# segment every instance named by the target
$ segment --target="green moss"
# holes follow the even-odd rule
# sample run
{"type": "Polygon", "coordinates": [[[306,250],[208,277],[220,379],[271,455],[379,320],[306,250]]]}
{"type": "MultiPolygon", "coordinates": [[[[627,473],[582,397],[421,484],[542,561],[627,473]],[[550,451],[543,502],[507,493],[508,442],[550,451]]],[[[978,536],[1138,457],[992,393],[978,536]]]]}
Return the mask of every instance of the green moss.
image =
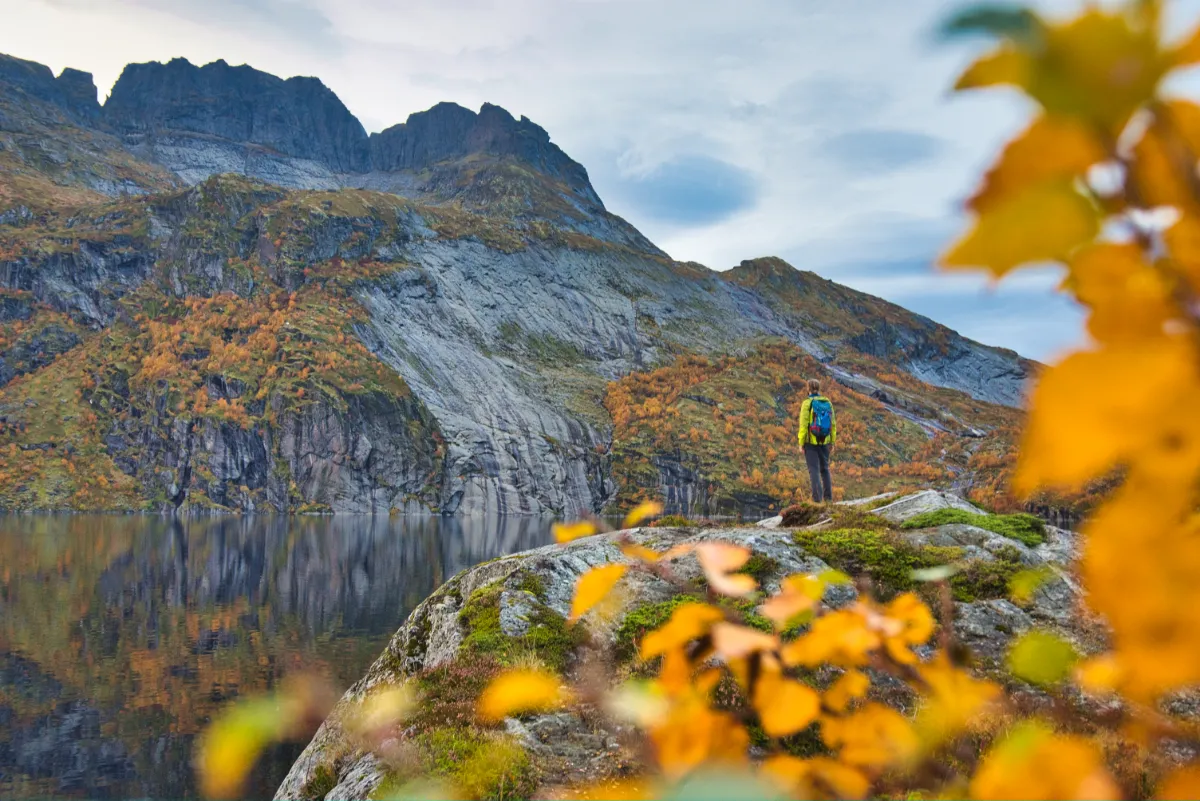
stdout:
{"type": "Polygon", "coordinates": [[[536,786],[536,774],[529,754],[509,737],[486,733],[470,728],[447,728],[427,732],[416,739],[416,744],[430,773],[445,778],[468,799],[503,799],[528,798],[536,786]]]}
{"type": "MultiPolygon", "coordinates": [[[[491,656],[503,663],[508,663],[518,656],[531,651],[544,661],[549,668],[560,672],[566,669],[572,655],[584,637],[583,631],[575,627],[568,627],[564,618],[539,602],[534,603],[534,610],[529,617],[529,629],[525,635],[518,637],[507,636],[501,629],[499,603],[504,587],[502,582],[497,582],[475,591],[468,599],[459,615],[459,622],[468,630],[461,647],[464,653],[491,656]]],[[[527,589],[537,600],[545,591],[537,577],[530,574],[521,581],[534,589],[527,589]]]]}
{"type": "Polygon", "coordinates": [[[908,520],[901,527],[905,529],[927,528],[951,524],[966,524],[990,531],[1020,542],[1029,547],[1035,547],[1045,542],[1045,524],[1041,519],[1029,514],[992,515],[971,513],[965,510],[947,508],[924,513],[908,520]]]}
{"type": "Polygon", "coordinates": [[[652,523],[652,527],[690,527],[696,524],[684,516],[676,514],[671,514],[659,518],[652,523]]]}
{"type": "Polygon", "coordinates": [[[810,553],[851,576],[866,575],[872,579],[880,596],[886,599],[902,592],[914,589],[916,585],[911,576],[913,570],[932,567],[949,563],[961,557],[961,549],[912,545],[892,532],[861,529],[833,529],[820,531],[799,531],[794,534],[794,541],[810,553]]]}
{"type": "Polygon", "coordinates": [[[951,577],[950,584],[955,600],[965,602],[994,598],[1009,597],[1012,578],[1018,573],[1025,569],[1015,548],[1006,547],[993,554],[994,561],[973,560],[960,572],[951,577]]]}
{"type": "Polygon", "coordinates": [[[774,558],[754,551],[745,564],[735,572],[750,575],[761,584],[764,580],[778,573],[780,569],[779,562],[774,558]]]}
{"type": "Polygon", "coordinates": [[[329,766],[322,764],[316,767],[310,777],[301,788],[300,796],[305,799],[322,799],[337,785],[337,778],[334,772],[329,766]]]}
{"type": "Polygon", "coordinates": [[[640,606],[628,612],[617,630],[614,651],[618,660],[627,661],[634,657],[642,639],[647,633],[660,627],[669,620],[675,609],[685,604],[698,602],[694,597],[686,595],[678,595],[665,601],[640,606]]]}
{"type": "Polygon", "coordinates": [[[739,614],[747,626],[769,633],[773,631],[773,625],[770,620],[759,614],[756,610],[759,602],[746,598],[735,598],[723,596],[718,603],[722,606],[731,609],[739,614]]]}

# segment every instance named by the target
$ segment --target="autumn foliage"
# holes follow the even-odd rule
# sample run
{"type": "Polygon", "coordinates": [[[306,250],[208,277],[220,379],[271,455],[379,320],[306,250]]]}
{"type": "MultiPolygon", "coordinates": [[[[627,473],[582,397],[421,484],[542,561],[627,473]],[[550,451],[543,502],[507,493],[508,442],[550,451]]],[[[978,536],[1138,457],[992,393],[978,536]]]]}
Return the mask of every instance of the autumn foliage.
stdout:
{"type": "MultiPolygon", "coordinates": [[[[1012,484],[1024,497],[1043,489],[1075,492],[1104,479],[1114,488],[1085,524],[1080,571],[1088,604],[1110,632],[1103,651],[1073,666],[1064,643],[1043,631],[1016,641],[1007,661],[1016,678],[1042,686],[1050,700],[1030,710],[995,681],[972,674],[952,638],[949,597],[934,613],[916,594],[901,594],[885,604],[864,596],[850,606],[830,611],[821,601],[837,575],[793,575],[765,598],[742,568],[750,552],[732,545],[707,541],[660,553],[617,536],[626,562],[598,567],[578,579],[574,617],[602,608],[611,590],[639,570],[669,578],[672,559],[695,558],[703,570],[708,596],[676,608],[667,622],[641,639],[640,656],[658,667],[651,678],[612,690],[652,745],[653,769],[621,785],[582,791],[594,797],[648,798],[665,795],[696,771],[717,768],[739,776],[744,797],[768,797],[764,787],[800,798],[931,797],[1096,799],[1126,797],[1200,797],[1200,763],[1185,761],[1196,749],[1164,747],[1197,742],[1196,721],[1172,716],[1170,701],[1200,685],[1200,517],[1196,513],[1200,444],[1200,106],[1158,92],[1168,72],[1200,62],[1200,32],[1170,45],[1162,40],[1161,2],[1130,0],[1117,9],[1090,6],[1077,18],[1052,22],[1026,10],[986,9],[963,13],[947,29],[991,32],[1001,43],[967,70],[957,88],[1017,87],[1038,104],[1037,118],[1005,148],[969,202],[971,229],[942,259],[948,269],[985,269],[998,279],[1027,264],[1054,262],[1065,270],[1063,288],[1087,309],[1091,344],[1047,369],[1035,387],[1012,484]],[[872,699],[885,682],[905,683],[921,698],[909,716],[872,699]],[[751,598],[772,630],[749,626],[726,600],[751,598]],[[1081,719],[1071,699],[1106,697],[1104,719],[1081,719]],[[745,704],[731,710],[713,702],[717,688],[730,681],[737,685],[745,704]],[[786,748],[787,738],[815,730],[820,748],[805,754],[786,748]],[[817,669],[837,678],[827,685],[810,680],[817,669]],[[752,731],[767,737],[751,759],[752,731]]],[[[573,692],[556,675],[527,671],[501,675],[483,694],[479,713],[490,719],[577,703],[588,688],[573,692]]],[[[698,361],[682,363],[664,390],[639,394],[640,382],[628,383],[611,406],[618,428],[646,418],[671,424],[670,402],[720,368],[698,361]]],[[[594,533],[593,523],[560,527],[563,542],[594,533]]],[[[634,525],[653,509],[640,508],[625,524],[634,525]]],[[[638,381],[668,381],[661,373],[638,381]]]]}

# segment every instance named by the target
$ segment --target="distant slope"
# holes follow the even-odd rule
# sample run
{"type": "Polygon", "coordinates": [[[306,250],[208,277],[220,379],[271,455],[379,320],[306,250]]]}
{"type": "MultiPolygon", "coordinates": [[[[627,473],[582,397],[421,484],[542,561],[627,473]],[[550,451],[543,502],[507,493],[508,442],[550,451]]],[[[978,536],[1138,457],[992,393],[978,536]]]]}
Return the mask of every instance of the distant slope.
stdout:
{"type": "Polygon", "coordinates": [[[803,377],[822,376],[845,409],[843,488],[856,494],[915,480],[970,485],[970,455],[1015,427],[1016,405],[1032,365],[1009,352],[976,344],[918,315],[767,258],[744,263],[727,274],[673,261],[624,221],[606,212],[582,169],[531,122],[488,105],[479,114],[445,103],[375,137],[362,136],[333,94],[310,78],[285,81],[245,68],[179,62],[131,67],[104,108],[83,103],[78,83],[21,62],[0,71],[0,136],[17,144],[0,152],[0,340],[8,348],[0,366],[0,448],[10,455],[0,475],[0,508],[300,509],[579,514],[657,492],[691,513],[759,509],[793,498],[803,481],[794,447],[794,406],[803,377]],[[34,134],[54,157],[38,160],[34,134]]]}

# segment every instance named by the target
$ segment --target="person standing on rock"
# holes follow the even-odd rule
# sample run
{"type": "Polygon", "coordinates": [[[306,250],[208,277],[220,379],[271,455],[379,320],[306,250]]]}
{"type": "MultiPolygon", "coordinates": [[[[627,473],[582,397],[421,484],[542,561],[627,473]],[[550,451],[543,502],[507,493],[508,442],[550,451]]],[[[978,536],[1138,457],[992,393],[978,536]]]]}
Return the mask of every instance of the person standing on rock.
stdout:
{"type": "Polygon", "coordinates": [[[818,504],[832,501],[832,485],[829,465],[831,452],[836,440],[836,419],[831,401],[820,393],[820,381],[811,378],[808,382],[809,395],[803,402],[800,415],[798,439],[804,454],[810,477],[813,501],[818,504]]]}

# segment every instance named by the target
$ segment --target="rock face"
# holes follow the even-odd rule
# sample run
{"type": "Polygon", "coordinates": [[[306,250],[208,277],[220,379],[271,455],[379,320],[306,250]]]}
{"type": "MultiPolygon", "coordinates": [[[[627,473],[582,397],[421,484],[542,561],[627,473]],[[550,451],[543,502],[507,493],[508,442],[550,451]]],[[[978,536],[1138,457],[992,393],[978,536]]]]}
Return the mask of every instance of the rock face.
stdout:
{"type": "MultiPolygon", "coordinates": [[[[477,113],[446,102],[370,138],[335,95],[313,78],[283,79],[219,61],[200,68],[182,60],[128,66],[103,109],[88,102],[90,78],[69,69],[56,79],[45,66],[0,58],[0,182],[12,183],[12,200],[0,203],[0,325],[24,315],[0,369],[0,379],[45,368],[54,356],[114,326],[142,326],[177,302],[230,294],[256,304],[269,293],[323,292],[335,283],[365,311],[348,333],[410,388],[415,398],[392,406],[375,397],[364,408],[432,440],[384,436],[338,401],[306,421],[286,415],[239,432],[208,424],[176,429],[180,398],[162,395],[164,407],[102,432],[107,456],[139,476],[161,467],[151,486],[156,509],[193,487],[238,509],[265,508],[240,489],[262,490],[268,506],[326,505],[341,511],[384,510],[384,502],[445,512],[564,514],[601,511],[616,497],[614,420],[605,402],[612,381],[692,355],[719,358],[783,341],[852,391],[873,398],[918,437],[983,435],[998,425],[976,421],[977,403],[952,420],[940,401],[921,400],[836,362],[841,354],[861,354],[989,403],[1017,404],[1029,365],[1014,354],[973,343],[932,322],[774,259],[755,259],[725,274],[673,261],[624,221],[605,211],[586,175],[536,124],[488,104],[477,113]],[[300,490],[291,505],[270,477],[285,466],[300,490]],[[69,317],[79,328],[56,330],[29,304],[69,317]],[[118,198],[173,185],[194,185],[127,201],[118,198]],[[142,448],[165,462],[138,467],[142,448]],[[354,456],[371,442],[367,467],[354,456]],[[389,447],[416,449],[407,458],[389,447]],[[27,342],[34,327],[47,335],[27,342]]],[[[723,493],[696,458],[670,447],[645,454],[651,472],[637,485],[657,489],[676,509],[709,516],[764,509],[779,499],[750,486],[723,493]]],[[[218,374],[201,378],[211,401],[242,402],[218,374]]],[[[720,412],[719,403],[698,395],[706,417],[720,412]]],[[[891,452],[865,466],[896,466],[891,452]]],[[[781,409],[787,401],[777,393],[765,400],[781,409]]],[[[265,416],[270,397],[253,400],[265,416]]]]}
{"type": "Polygon", "coordinates": [[[91,74],[70,68],[66,69],[56,78],[48,67],[37,63],[0,54],[0,82],[19,89],[31,96],[56,106],[81,123],[94,123],[99,117],[101,108],[97,98],[97,90],[91,74]]]}
{"type": "Polygon", "coordinates": [[[152,139],[160,134],[196,134],[267,148],[284,155],[316,162],[335,172],[361,172],[369,169],[369,151],[365,129],[333,93],[316,78],[298,77],[284,80],[246,66],[232,67],[222,60],[197,68],[184,59],[174,59],[167,64],[151,63],[127,65],[102,109],[105,122],[123,134],[144,134],[152,139]]]}
{"type": "MultiPolygon", "coordinates": [[[[349,690],[294,765],[277,792],[276,799],[365,799],[386,777],[390,768],[372,754],[356,749],[342,725],[358,704],[378,688],[404,681],[421,681],[424,675],[481,657],[470,645],[478,631],[472,627],[481,598],[488,598],[498,611],[493,619],[499,637],[523,638],[534,628],[567,616],[578,576],[597,565],[627,561],[614,542],[615,535],[600,535],[561,546],[547,546],[471,568],[453,577],[414,610],[365,676],[349,690]],[[332,773],[336,788],[313,796],[313,778],[319,770],[332,773]]],[[[1074,554],[1074,534],[1054,530],[1045,546],[1022,550],[1023,562],[1048,567],[1059,575],[1024,608],[1001,596],[955,603],[955,635],[972,651],[983,670],[1000,662],[1011,638],[1036,625],[1048,627],[1087,646],[1076,628],[1078,592],[1068,573],[1074,554]]],[[[537,761],[551,762],[569,749],[577,768],[573,780],[605,779],[605,764],[619,762],[621,731],[612,724],[583,721],[573,712],[506,721],[506,732],[537,761]]],[[[777,591],[781,578],[795,573],[818,574],[833,566],[798,546],[794,529],[718,528],[643,528],[629,533],[634,541],[657,549],[709,540],[732,542],[750,548],[769,568],[759,578],[764,590],[777,591]]],[[[650,572],[630,571],[623,580],[626,613],[671,599],[679,590],[650,572]]],[[[996,558],[984,548],[971,549],[979,539],[974,533],[936,529],[897,533],[916,545],[929,541],[965,547],[967,560],[986,563],[996,558]]],[[[890,516],[898,524],[939,503],[944,507],[974,509],[964,501],[939,493],[905,497],[891,505],[890,516]]],[[[611,624],[592,624],[590,641],[603,650],[618,647],[621,614],[611,624]]],[[[833,609],[854,602],[858,592],[850,585],[830,585],[823,601],[833,609]]],[[[671,567],[684,582],[702,577],[693,556],[675,560],[671,567]]],[[[888,702],[903,703],[899,695],[888,702]]]]}
{"type": "Polygon", "coordinates": [[[447,160],[460,158],[474,153],[497,157],[511,156],[560,181],[589,198],[596,205],[602,205],[591,186],[585,169],[552,143],[547,132],[524,116],[517,120],[503,108],[485,102],[478,114],[452,103],[439,103],[429,110],[412,114],[406,122],[370,136],[372,169],[384,172],[419,170],[447,160]]]}

